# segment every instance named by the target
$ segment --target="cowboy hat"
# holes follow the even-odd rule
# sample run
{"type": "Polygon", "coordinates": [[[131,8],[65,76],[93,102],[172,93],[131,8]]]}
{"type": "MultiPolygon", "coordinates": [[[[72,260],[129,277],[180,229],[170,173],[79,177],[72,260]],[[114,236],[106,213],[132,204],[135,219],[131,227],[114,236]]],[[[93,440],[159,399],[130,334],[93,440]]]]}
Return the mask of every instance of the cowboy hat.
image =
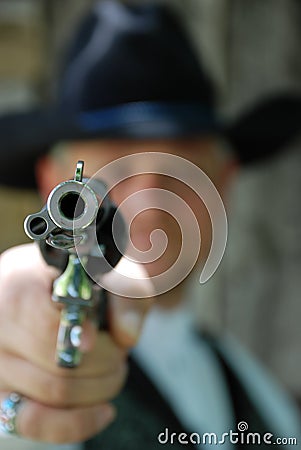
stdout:
{"type": "Polygon", "coordinates": [[[166,138],[179,138],[220,133],[229,140],[241,161],[248,162],[273,152],[286,141],[299,126],[295,118],[301,107],[294,97],[271,99],[250,111],[238,121],[226,127],[221,125],[214,112],[214,90],[211,82],[195,53],[178,19],[166,5],[128,5],[114,1],[107,0],[96,3],[77,30],[66,55],[55,101],[45,109],[7,115],[0,117],[0,183],[20,187],[35,187],[34,167],[38,158],[49,150],[51,146],[60,141],[101,138],[153,139],[166,138]],[[287,110],[292,111],[293,120],[288,128],[283,127],[283,115],[289,114],[283,110],[283,100],[287,110]],[[275,127],[275,122],[282,122],[275,127]]]}

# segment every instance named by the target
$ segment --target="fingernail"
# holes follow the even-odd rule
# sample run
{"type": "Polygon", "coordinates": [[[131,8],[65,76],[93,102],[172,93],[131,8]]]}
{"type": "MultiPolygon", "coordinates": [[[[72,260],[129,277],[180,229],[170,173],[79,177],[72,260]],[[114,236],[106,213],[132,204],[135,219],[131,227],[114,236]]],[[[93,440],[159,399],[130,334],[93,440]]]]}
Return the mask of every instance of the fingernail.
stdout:
{"type": "Polygon", "coordinates": [[[143,319],[142,315],[137,311],[135,310],[129,310],[120,314],[121,327],[132,339],[136,341],[139,338],[142,327],[143,319]]]}

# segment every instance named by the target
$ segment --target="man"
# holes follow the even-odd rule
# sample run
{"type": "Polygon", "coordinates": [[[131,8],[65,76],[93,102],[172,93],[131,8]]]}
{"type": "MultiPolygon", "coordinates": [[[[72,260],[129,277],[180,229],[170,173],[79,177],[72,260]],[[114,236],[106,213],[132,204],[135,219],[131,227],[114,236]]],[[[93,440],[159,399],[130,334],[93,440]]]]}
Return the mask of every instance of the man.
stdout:
{"type": "MultiPolygon", "coordinates": [[[[131,225],[130,232],[135,258],[143,267],[125,258],[119,271],[109,272],[102,281],[110,295],[110,331],[98,333],[89,322],[85,324],[81,348],[86,354],[81,366],[72,371],[56,367],[53,359],[60,313],[50,302],[51,284],[58,272],[45,264],[34,246],[26,246],[10,250],[1,256],[0,339],[0,398],[5,400],[11,391],[21,393],[22,401],[13,407],[17,415],[12,431],[26,438],[52,443],[83,442],[101,430],[97,437],[83,444],[83,448],[153,449],[165,444],[173,447],[202,445],[201,433],[214,433],[219,439],[231,430],[238,434],[236,443],[243,449],[241,421],[255,433],[296,434],[296,417],[289,403],[242,352],[242,356],[247,373],[238,369],[233,354],[241,351],[197,335],[188,299],[187,280],[180,282],[183,274],[199,275],[211,249],[211,223],[205,204],[191,187],[206,173],[222,195],[236,166],[236,159],[224,149],[218,137],[219,128],[213,114],[213,94],[211,84],[197,60],[180,26],[168,9],[158,6],[129,7],[115,2],[106,1],[97,4],[82,26],[69,52],[59,95],[59,104],[54,111],[4,119],[3,126],[13,125],[19,131],[14,133],[12,151],[4,154],[0,174],[2,182],[31,186],[37,184],[44,199],[56,184],[71,177],[76,161],[84,159],[86,176],[101,175],[111,188],[111,196],[118,206],[127,203],[123,210],[125,218],[131,225]],[[157,297],[154,308],[148,318],[140,341],[127,363],[128,350],[138,342],[149,300],[155,291],[157,297]],[[112,172],[113,176],[118,168],[117,183],[105,178],[107,168],[116,162],[120,162],[112,172]],[[194,257],[200,238],[193,227],[194,222],[201,231],[201,248],[194,257]],[[176,265],[176,274],[157,280],[176,265]],[[174,176],[180,166],[185,182],[174,176]],[[124,389],[120,392],[128,368],[129,375],[124,389]],[[173,217],[168,207],[180,216],[173,217]],[[54,146],[47,154],[45,146],[54,146]],[[161,197],[167,199],[162,209],[161,197]],[[265,406],[260,401],[264,392],[265,406]]],[[[234,444],[225,438],[224,448],[232,448],[234,444]]],[[[207,195],[219,200],[215,188],[207,195]]],[[[1,421],[9,419],[5,410],[1,421]]]]}

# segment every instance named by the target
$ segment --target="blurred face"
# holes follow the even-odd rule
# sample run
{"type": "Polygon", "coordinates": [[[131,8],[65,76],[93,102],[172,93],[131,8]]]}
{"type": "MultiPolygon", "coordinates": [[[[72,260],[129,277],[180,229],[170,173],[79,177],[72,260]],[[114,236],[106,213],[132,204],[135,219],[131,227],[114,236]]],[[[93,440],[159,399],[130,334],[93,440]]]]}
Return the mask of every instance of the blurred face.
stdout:
{"type": "MultiPolygon", "coordinates": [[[[176,281],[194,265],[195,252],[200,240],[194,231],[193,223],[196,223],[201,234],[201,247],[197,257],[198,264],[205,260],[211,244],[211,224],[207,210],[200,198],[189,186],[194,184],[193,175],[186,167],[184,161],[159,157],[161,152],[170,156],[174,155],[189,161],[206,173],[220,192],[225,180],[225,173],[228,165],[216,150],[214,140],[207,139],[160,141],[91,141],[68,143],[58,158],[47,158],[38,165],[38,180],[43,194],[47,195],[56,184],[73,176],[74,169],[77,161],[81,159],[85,161],[85,177],[91,177],[101,168],[115,161],[120,161],[115,170],[117,179],[121,180],[133,173],[137,174],[118,183],[111,191],[111,197],[116,204],[121,206],[122,213],[129,226],[130,237],[133,244],[128,254],[144,264],[150,276],[155,277],[169,270],[173,266],[177,269],[170,275],[176,281]],[[188,185],[174,177],[165,175],[180,170],[186,178],[188,185]],[[155,152],[155,156],[150,158],[149,156],[135,157],[142,152],[155,152]]],[[[102,177],[109,187],[113,183],[104,171],[102,177]]]]}

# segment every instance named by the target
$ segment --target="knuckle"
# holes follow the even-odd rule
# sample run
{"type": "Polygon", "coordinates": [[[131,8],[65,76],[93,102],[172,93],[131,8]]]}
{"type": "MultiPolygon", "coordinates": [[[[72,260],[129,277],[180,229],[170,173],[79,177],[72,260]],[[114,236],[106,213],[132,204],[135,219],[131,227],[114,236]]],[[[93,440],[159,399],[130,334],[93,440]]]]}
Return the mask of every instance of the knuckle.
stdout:
{"type": "Polygon", "coordinates": [[[127,367],[126,363],[122,363],[117,370],[115,369],[113,373],[108,377],[106,385],[104,390],[104,386],[103,385],[104,395],[104,400],[110,400],[114,398],[119,394],[125,383],[127,375],[127,367]]]}
{"type": "Polygon", "coordinates": [[[87,414],[84,420],[82,414],[78,414],[74,413],[69,423],[70,427],[66,430],[61,430],[61,438],[64,438],[66,441],[66,436],[63,436],[64,432],[68,434],[69,442],[70,440],[70,434],[73,442],[79,442],[84,440],[88,438],[94,434],[97,430],[97,426],[95,418],[92,414],[87,414]]]}
{"type": "Polygon", "coordinates": [[[84,411],[77,411],[73,410],[68,416],[65,420],[61,420],[51,432],[46,440],[58,444],[63,444],[73,442],[81,442],[88,439],[94,435],[100,428],[97,416],[90,411],[82,412],[84,411]]]}
{"type": "Polygon", "coordinates": [[[41,419],[43,416],[42,411],[42,407],[36,405],[33,407],[28,407],[28,404],[24,404],[26,411],[22,414],[22,418],[18,413],[16,421],[18,422],[16,424],[18,432],[21,436],[27,437],[31,437],[36,438],[40,436],[41,424],[41,419]]]}
{"type": "Polygon", "coordinates": [[[42,405],[31,402],[31,406],[26,408],[26,414],[22,414],[22,418],[17,425],[18,430],[21,436],[27,437],[31,439],[42,441],[46,443],[57,444],[62,444],[81,441],[91,436],[95,433],[96,429],[92,430],[93,424],[87,423],[80,412],[71,411],[67,414],[61,414],[61,410],[59,413],[59,419],[54,417],[55,410],[51,410],[50,416],[48,408],[42,405]],[[87,430],[87,424],[89,426],[89,430],[87,430]],[[88,433],[90,429],[92,433],[88,433]]]}
{"type": "Polygon", "coordinates": [[[71,381],[66,378],[57,376],[51,376],[49,381],[45,383],[44,388],[44,392],[47,399],[53,406],[62,407],[66,407],[70,405],[71,401],[72,388],[71,387],[71,381]]]}
{"type": "Polygon", "coordinates": [[[123,367],[126,363],[126,357],[124,356],[119,356],[118,354],[118,356],[110,361],[108,361],[106,373],[116,373],[117,375],[119,372],[121,377],[123,373],[123,367]]]}

